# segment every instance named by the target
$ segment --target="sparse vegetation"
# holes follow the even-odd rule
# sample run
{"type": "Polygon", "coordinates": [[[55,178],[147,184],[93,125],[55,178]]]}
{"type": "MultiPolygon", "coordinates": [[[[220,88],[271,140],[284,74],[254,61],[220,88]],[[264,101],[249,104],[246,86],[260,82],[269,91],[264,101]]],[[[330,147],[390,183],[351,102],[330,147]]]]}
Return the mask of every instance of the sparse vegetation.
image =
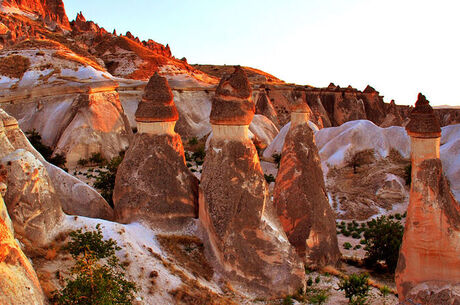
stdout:
{"type": "Polygon", "coordinates": [[[65,155],[61,154],[53,154],[53,149],[50,147],[42,143],[42,138],[40,134],[34,129],[25,133],[28,139],[31,144],[43,157],[47,161],[54,165],[63,169],[67,171],[68,170],[65,166],[67,161],[65,155]]]}
{"type": "Polygon", "coordinates": [[[394,272],[397,264],[400,246],[401,246],[404,229],[400,222],[391,220],[390,217],[382,216],[380,218],[374,219],[367,223],[368,227],[364,233],[364,238],[366,242],[365,251],[366,249],[366,262],[368,265],[375,266],[380,261],[384,261],[389,272],[394,272]]]}
{"type": "Polygon", "coordinates": [[[94,187],[101,191],[102,196],[113,208],[113,193],[117,171],[119,166],[123,160],[125,152],[121,151],[117,157],[112,158],[110,162],[105,166],[101,169],[96,171],[98,176],[94,176],[96,180],[93,184],[94,187]]]}
{"type": "Polygon", "coordinates": [[[346,241],[343,245],[344,249],[348,250],[352,248],[352,247],[351,243],[347,242],[346,241]]]}
{"type": "Polygon", "coordinates": [[[282,156],[280,155],[282,154],[273,154],[272,157],[273,158],[277,168],[279,168],[282,156]]]}
{"type": "Polygon", "coordinates": [[[366,304],[367,298],[369,291],[370,287],[369,282],[369,275],[365,274],[352,274],[347,277],[343,278],[338,284],[339,290],[343,290],[345,292],[345,296],[349,299],[349,304],[359,305],[366,304]]]}
{"type": "Polygon", "coordinates": [[[268,174],[264,174],[265,179],[269,185],[271,182],[275,182],[276,181],[275,177],[271,174],[267,175],[268,174]]]}
{"type": "Polygon", "coordinates": [[[71,255],[75,261],[75,265],[71,268],[71,277],[67,279],[65,287],[61,290],[55,292],[52,302],[57,305],[72,304],[76,305],[111,304],[132,304],[136,290],[135,284],[125,279],[124,266],[119,261],[115,254],[120,248],[113,239],[104,240],[99,223],[94,231],[84,232],[80,229],[69,234],[71,241],[64,247],[71,255]]]}
{"type": "Polygon", "coordinates": [[[353,171],[355,175],[357,172],[357,168],[363,166],[363,165],[372,163],[375,158],[374,155],[375,153],[373,149],[366,149],[368,150],[364,150],[354,153],[356,154],[347,153],[347,154],[345,158],[346,165],[353,168],[353,171]]]}

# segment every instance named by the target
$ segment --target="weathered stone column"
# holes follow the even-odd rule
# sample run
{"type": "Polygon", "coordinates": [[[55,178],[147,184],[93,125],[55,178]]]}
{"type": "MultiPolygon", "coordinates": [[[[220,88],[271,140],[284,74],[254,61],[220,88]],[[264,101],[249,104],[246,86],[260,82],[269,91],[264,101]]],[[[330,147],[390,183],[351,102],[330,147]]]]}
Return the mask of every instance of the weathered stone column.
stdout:
{"type": "Polygon", "coordinates": [[[218,262],[213,266],[233,284],[248,290],[252,294],[265,298],[278,297],[294,293],[304,286],[304,272],[302,263],[289,243],[278,221],[268,197],[268,191],[255,146],[248,137],[248,127],[254,115],[255,109],[251,96],[251,88],[245,73],[241,68],[237,68],[233,74],[222,78],[213,101],[210,119],[213,130],[213,136],[206,154],[201,183],[202,193],[200,197],[200,219],[208,235],[207,251],[218,262]]]}
{"type": "Polygon", "coordinates": [[[173,101],[173,95],[166,79],[155,73],[148,82],[143,98],[139,105],[135,115],[138,131],[118,170],[114,192],[114,202],[116,217],[120,222],[125,223],[140,220],[144,220],[153,225],[161,225],[172,227],[188,219],[198,217],[198,179],[190,172],[186,166],[183,146],[180,136],[173,130],[178,119],[178,112],[173,101]]]}
{"type": "Polygon", "coordinates": [[[291,106],[291,126],[284,143],[280,165],[276,181],[273,200],[278,216],[291,244],[295,247],[300,257],[305,259],[306,263],[311,267],[319,267],[327,265],[336,265],[339,261],[341,255],[338,246],[334,214],[328,202],[320,159],[313,132],[308,124],[311,114],[311,110],[305,101],[299,96],[291,106]]]}
{"type": "Polygon", "coordinates": [[[412,181],[404,235],[395,276],[400,301],[406,302],[410,301],[425,304],[455,304],[460,304],[460,205],[455,200],[450,190],[448,182],[443,173],[439,155],[441,131],[439,123],[429,103],[422,94],[419,94],[415,107],[410,115],[410,121],[406,128],[407,132],[411,139],[412,181]]]}

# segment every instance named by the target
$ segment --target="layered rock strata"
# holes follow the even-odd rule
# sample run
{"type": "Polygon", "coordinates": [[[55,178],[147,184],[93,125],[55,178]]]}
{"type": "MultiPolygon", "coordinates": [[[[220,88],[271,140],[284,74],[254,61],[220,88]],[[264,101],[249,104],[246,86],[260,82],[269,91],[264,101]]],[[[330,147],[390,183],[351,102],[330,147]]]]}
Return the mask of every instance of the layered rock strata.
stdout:
{"type": "Polygon", "coordinates": [[[259,161],[256,149],[248,136],[248,128],[255,111],[251,97],[251,89],[243,69],[237,68],[232,75],[223,77],[217,89],[213,102],[210,120],[212,125],[213,135],[205,160],[201,182],[200,211],[200,220],[207,233],[208,247],[208,254],[216,260],[215,268],[224,274],[229,281],[259,296],[272,298],[294,293],[304,286],[304,271],[301,261],[289,243],[278,221],[272,205],[269,200],[267,186],[259,161]]]}
{"type": "Polygon", "coordinates": [[[198,216],[198,181],[186,166],[183,145],[180,137],[174,130],[178,115],[167,80],[156,73],[149,81],[146,87],[145,92],[135,114],[138,131],[118,170],[114,192],[114,201],[116,216],[119,222],[126,223],[139,220],[144,220],[152,224],[173,224],[173,221],[178,223],[198,216]]]}
{"type": "Polygon", "coordinates": [[[341,255],[338,246],[334,214],[328,202],[326,195],[325,185],[318,150],[315,143],[313,132],[308,124],[311,112],[306,102],[298,98],[292,106],[291,124],[283,146],[282,157],[275,185],[273,198],[275,207],[281,223],[291,244],[295,247],[299,256],[305,259],[307,264],[312,267],[319,267],[327,265],[336,265],[339,261],[341,255]]]}
{"type": "Polygon", "coordinates": [[[450,189],[449,184],[443,173],[440,158],[440,146],[441,128],[433,110],[423,95],[419,94],[415,107],[410,115],[410,121],[406,127],[407,132],[411,139],[412,181],[404,235],[395,276],[400,301],[406,304],[420,303],[425,304],[460,304],[460,206],[453,196],[450,189]]]}

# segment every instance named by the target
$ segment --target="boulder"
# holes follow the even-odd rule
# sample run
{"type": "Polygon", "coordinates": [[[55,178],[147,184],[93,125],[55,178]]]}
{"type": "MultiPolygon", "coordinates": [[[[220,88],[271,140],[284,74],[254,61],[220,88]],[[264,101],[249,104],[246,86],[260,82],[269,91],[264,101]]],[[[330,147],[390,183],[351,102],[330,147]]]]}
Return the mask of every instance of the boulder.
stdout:
{"type": "Polygon", "coordinates": [[[208,148],[202,174],[200,204],[200,220],[206,232],[206,247],[208,255],[214,263],[214,267],[232,283],[260,297],[269,298],[280,297],[294,293],[304,286],[304,272],[302,264],[286,237],[278,221],[272,205],[269,199],[267,186],[254,145],[248,136],[248,126],[254,114],[254,109],[246,75],[239,67],[233,74],[223,78],[216,93],[211,114],[211,122],[213,130],[213,137],[208,148]]]}

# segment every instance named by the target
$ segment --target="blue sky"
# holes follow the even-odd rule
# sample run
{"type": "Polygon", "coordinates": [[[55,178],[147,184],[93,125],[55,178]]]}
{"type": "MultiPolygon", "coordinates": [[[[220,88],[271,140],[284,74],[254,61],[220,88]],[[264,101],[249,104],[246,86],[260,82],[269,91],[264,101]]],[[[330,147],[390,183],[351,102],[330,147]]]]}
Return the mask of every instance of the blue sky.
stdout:
{"type": "Polygon", "coordinates": [[[162,44],[170,44],[173,55],[179,58],[186,57],[189,63],[243,65],[261,69],[287,82],[317,86],[326,86],[331,82],[343,86],[351,85],[362,90],[368,83],[380,91],[388,103],[392,98],[399,104],[414,104],[418,92],[423,92],[433,105],[449,104],[460,105],[460,98],[455,89],[459,87],[460,79],[460,1],[456,0],[302,0],[236,0],[230,1],[212,0],[130,0],[64,0],[69,19],[74,19],[78,11],[82,11],[87,20],[92,20],[111,31],[115,28],[119,34],[129,31],[143,40],[150,38],[162,44]]]}

